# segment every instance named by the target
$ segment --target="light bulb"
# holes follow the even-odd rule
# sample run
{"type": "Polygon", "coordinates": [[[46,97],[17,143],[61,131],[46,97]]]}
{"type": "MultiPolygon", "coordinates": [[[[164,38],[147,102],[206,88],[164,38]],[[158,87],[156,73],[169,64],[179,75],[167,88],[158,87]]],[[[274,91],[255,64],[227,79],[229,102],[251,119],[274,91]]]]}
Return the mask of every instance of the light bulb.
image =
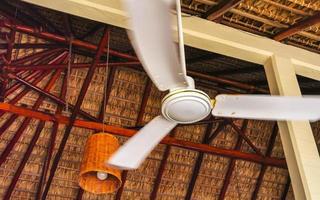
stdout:
{"type": "Polygon", "coordinates": [[[97,177],[99,180],[103,180],[102,181],[107,179],[108,177],[108,173],[98,171],[97,173],[97,177]]]}

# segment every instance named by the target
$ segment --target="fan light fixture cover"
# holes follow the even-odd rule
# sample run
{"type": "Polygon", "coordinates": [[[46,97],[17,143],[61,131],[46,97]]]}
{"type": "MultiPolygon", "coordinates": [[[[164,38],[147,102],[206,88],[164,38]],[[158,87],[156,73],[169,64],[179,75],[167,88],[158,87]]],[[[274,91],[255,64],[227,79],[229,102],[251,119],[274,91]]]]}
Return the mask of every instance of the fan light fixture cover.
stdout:
{"type": "Polygon", "coordinates": [[[112,168],[105,165],[105,159],[111,157],[109,156],[118,149],[119,145],[117,138],[109,134],[103,133],[98,133],[90,136],[87,141],[85,148],[83,159],[81,165],[79,183],[80,187],[84,190],[91,193],[97,194],[101,194],[112,193],[118,189],[121,185],[121,171],[118,169],[112,168]]]}

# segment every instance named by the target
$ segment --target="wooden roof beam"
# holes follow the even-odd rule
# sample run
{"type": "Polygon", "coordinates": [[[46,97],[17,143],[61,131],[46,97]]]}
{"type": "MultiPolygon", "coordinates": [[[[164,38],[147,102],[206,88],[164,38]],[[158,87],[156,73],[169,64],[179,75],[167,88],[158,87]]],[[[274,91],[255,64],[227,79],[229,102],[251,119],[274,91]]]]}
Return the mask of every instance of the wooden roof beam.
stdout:
{"type": "MultiPolygon", "coordinates": [[[[31,89],[27,88],[25,89],[21,92],[18,94],[8,102],[11,104],[15,104],[27,94],[30,90],[31,89]]],[[[38,83],[46,77],[49,73],[50,72],[45,72],[43,73],[39,75],[41,76],[39,76],[34,80],[33,81],[34,84],[37,84],[38,83]]],[[[4,113],[5,112],[0,112],[0,118],[4,113]]]]}
{"type": "MultiPolygon", "coordinates": [[[[38,87],[34,84],[32,84],[24,80],[25,79],[20,78],[13,74],[9,74],[9,77],[15,80],[24,85],[30,89],[35,91],[44,96],[52,100],[59,105],[66,106],[66,102],[60,98],[38,87]]],[[[79,113],[81,115],[87,119],[94,121],[98,121],[95,117],[88,113],[82,110],[80,110],[79,113]]],[[[69,107],[73,110],[75,109],[74,105],[69,104],[69,107]]],[[[58,69],[61,70],[63,69],[58,69]]]]}
{"type": "MultiPolygon", "coordinates": [[[[150,196],[150,200],[156,200],[157,195],[160,187],[160,184],[162,179],[163,173],[164,175],[165,168],[167,164],[168,158],[170,154],[171,148],[171,146],[166,146],[165,151],[162,158],[158,171],[157,175],[155,179],[154,185],[151,192],[150,196]]],[[[177,129],[173,130],[171,135],[175,135],[174,134],[176,130],[177,129]]]]}
{"type": "MultiPolygon", "coordinates": [[[[40,65],[5,65],[5,69],[10,72],[14,72],[27,71],[39,70],[43,71],[45,70],[62,69],[66,69],[68,68],[68,64],[42,64],[40,65]]],[[[110,63],[109,62],[108,67],[125,67],[123,66],[130,67],[134,67],[139,66],[142,64],[139,62],[113,62],[115,63],[110,63]]],[[[71,69],[75,69],[88,68],[90,67],[90,63],[75,63],[70,65],[71,69]]],[[[104,62],[102,62],[97,64],[97,68],[104,68],[106,67],[106,63],[104,62]]]]}
{"type": "Polygon", "coordinates": [[[52,49],[41,51],[37,53],[35,53],[31,55],[25,56],[21,58],[14,60],[13,60],[12,64],[15,65],[22,65],[26,63],[28,63],[30,65],[35,64],[35,60],[36,61],[42,58],[47,57],[58,52],[62,53],[62,51],[66,51],[60,48],[59,48],[57,49],[52,49]]]}
{"type": "Polygon", "coordinates": [[[109,32],[106,28],[97,48],[97,51],[94,59],[93,60],[91,68],[90,67],[88,71],[85,79],[83,83],[73,111],[71,115],[69,123],[66,128],[62,139],[55,157],[54,158],[53,163],[51,167],[48,180],[41,198],[43,200],[45,200],[48,194],[50,186],[53,180],[53,178],[58,167],[59,162],[70,134],[73,126],[82,104],[86,93],[89,87],[92,78],[95,72],[96,65],[99,61],[101,57],[108,42],[109,34],[109,32]]]}
{"type": "MultiPolygon", "coordinates": [[[[219,198],[217,199],[221,200],[224,200],[225,198],[226,193],[231,180],[232,174],[236,165],[236,161],[235,159],[231,159],[229,165],[228,169],[226,173],[224,182],[220,192],[219,198]]],[[[238,136],[237,142],[234,148],[236,150],[240,150],[241,148],[242,143],[243,139],[244,138],[239,135],[238,136]]],[[[246,129],[248,124],[248,120],[244,120],[242,126],[240,130],[244,132],[246,129]]],[[[241,196],[238,197],[241,199],[241,196]]]]}
{"type": "Polygon", "coordinates": [[[289,37],[306,29],[307,28],[317,24],[320,23],[320,12],[317,12],[317,13],[310,17],[309,17],[306,19],[295,24],[289,28],[277,34],[273,37],[274,40],[279,41],[283,40],[289,37]]]}
{"type": "MultiPolygon", "coordinates": [[[[142,125],[143,121],[143,117],[145,113],[148,100],[151,94],[152,85],[153,85],[151,80],[148,76],[146,83],[146,86],[145,86],[142,99],[140,105],[140,107],[136,122],[136,126],[138,126],[142,125]]],[[[128,173],[128,171],[127,170],[122,172],[121,181],[122,179],[122,184],[116,194],[115,200],[120,200],[122,196],[122,194],[124,190],[124,185],[125,185],[128,173]]]]}
{"type": "MultiPolygon", "coordinates": [[[[252,195],[251,200],[256,200],[259,192],[260,187],[263,181],[263,178],[267,169],[267,166],[263,165],[262,167],[261,165],[261,169],[259,173],[254,191],[252,195]]],[[[270,157],[272,153],[273,148],[275,144],[276,139],[278,132],[278,128],[277,124],[275,124],[271,135],[269,140],[269,144],[267,148],[267,150],[265,156],[270,157]]]]}
{"type": "MultiPolygon", "coordinates": [[[[298,75],[304,76],[318,80],[320,80],[320,65],[318,61],[320,59],[320,55],[309,51],[284,44],[267,38],[255,36],[251,34],[197,17],[182,18],[184,27],[185,44],[192,47],[244,60],[263,65],[267,62],[272,55],[276,55],[282,57],[286,57],[291,59],[298,75]]],[[[127,20],[128,16],[126,12],[123,8],[121,2],[117,0],[106,0],[102,1],[94,0],[82,0],[77,1],[71,0],[59,1],[45,0],[23,0],[27,2],[79,16],[112,25],[124,28],[128,28],[127,20]]],[[[175,26],[174,30],[178,30],[175,26]]]]}
{"type": "MultiPolygon", "coordinates": [[[[203,160],[204,154],[203,152],[199,152],[193,169],[190,181],[188,187],[186,195],[185,200],[191,200],[193,191],[200,171],[203,160]]],[[[207,127],[202,143],[205,144],[210,144],[215,137],[223,130],[226,125],[226,123],[222,122],[223,123],[219,123],[218,127],[212,132],[213,124],[209,124],[207,127]]]]}
{"type": "Polygon", "coordinates": [[[203,16],[205,18],[211,21],[217,20],[219,18],[224,14],[233,8],[239,5],[243,0],[226,0],[224,1],[223,1],[217,5],[212,6],[203,16]]]}
{"type": "Polygon", "coordinates": [[[45,122],[44,121],[40,121],[33,136],[21,161],[18,168],[15,173],[13,178],[6,192],[5,193],[3,198],[6,199],[10,199],[13,192],[21,174],[34,148],[44,127],[45,126],[45,122]]]}
{"type": "MultiPolygon", "coordinates": [[[[5,148],[2,153],[0,157],[0,167],[6,159],[9,154],[13,148],[15,144],[16,144],[28,125],[31,120],[31,118],[25,118],[22,123],[18,129],[15,134],[5,148]]],[[[56,81],[59,77],[61,73],[61,70],[57,70],[52,76],[50,80],[47,85],[46,85],[44,90],[47,91],[49,91],[54,85],[56,81]]],[[[45,99],[44,96],[39,96],[35,103],[34,102],[33,109],[36,110],[37,110],[45,99]]],[[[62,59],[64,58],[60,58],[60,60],[62,59]]]]}
{"type": "Polygon", "coordinates": [[[246,135],[244,130],[239,128],[238,128],[237,124],[236,126],[232,120],[227,120],[228,122],[231,126],[244,141],[246,141],[247,144],[258,154],[262,156],[263,155],[261,151],[256,147],[246,135]]]}
{"type": "MultiPolygon", "coordinates": [[[[52,126],[50,138],[50,142],[48,146],[47,153],[42,169],[40,178],[36,192],[36,199],[40,199],[41,198],[44,185],[45,181],[46,183],[46,178],[48,173],[49,167],[53,153],[56,142],[56,138],[58,133],[59,123],[57,122],[53,122],[53,126],[52,126]]],[[[67,73],[65,73],[63,81],[61,88],[60,94],[60,98],[65,101],[67,90],[68,82],[67,78],[68,79],[67,73]]],[[[57,105],[56,115],[57,114],[61,114],[63,109],[63,106],[61,105],[57,105]]]]}
{"type": "MultiPolygon", "coordinates": [[[[3,123],[0,129],[0,136],[11,126],[13,122],[17,119],[18,115],[14,115],[16,114],[12,115],[11,115],[9,119],[6,120],[4,124],[3,123]]],[[[24,89],[22,92],[12,99],[8,101],[10,102],[8,103],[15,104],[17,102],[27,94],[29,90],[28,89],[24,89]]],[[[41,81],[48,73],[44,74],[41,74],[33,81],[35,84],[41,81]]],[[[4,115],[3,114],[6,112],[0,111],[0,117],[4,115]]],[[[19,88],[16,88],[16,89],[12,91],[15,91],[19,88]]]]}
{"type": "MultiPolygon", "coordinates": [[[[184,141],[167,136],[161,142],[162,144],[166,144],[195,151],[198,151],[206,153],[211,154],[234,158],[263,164],[282,168],[286,168],[286,163],[284,159],[279,159],[260,156],[256,154],[248,153],[225,149],[217,148],[209,145],[196,143],[187,141],[184,141]]],[[[5,103],[0,103],[0,110],[27,117],[31,117],[37,119],[45,121],[57,122],[63,124],[69,124],[70,118],[64,116],[58,115],[47,114],[43,112],[36,111],[26,108],[20,107],[5,103]]],[[[133,136],[137,131],[135,130],[118,127],[114,126],[104,125],[100,123],[96,122],[81,120],[75,120],[74,125],[76,127],[84,128],[94,130],[108,130],[112,134],[120,136],[129,137],[133,136]]]]}
{"type": "MultiPolygon", "coordinates": [[[[68,44],[69,44],[69,39],[68,39],[64,36],[53,33],[46,32],[33,27],[15,24],[5,20],[1,20],[3,21],[0,21],[0,25],[1,25],[7,28],[13,29],[13,27],[17,31],[36,36],[37,37],[61,43],[68,44]]],[[[76,39],[72,40],[72,45],[78,47],[84,48],[93,51],[97,51],[98,46],[95,45],[88,42],[83,41],[81,40],[76,39]]],[[[119,57],[131,60],[137,61],[138,59],[134,56],[116,51],[111,49],[109,49],[109,51],[110,55],[119,57]]],[[[106,53],[108,49],[104,49],[103,52],[106,53]]]]}
{"type": "Polygon", "coordinates": [[[239,69],[227,69],[214,72],[215,77],[216,76],[223,75],[221,76],[229,75],[246,74],[251,73],[255,73],[259,72],[264,73],[263,67],[262,69],[259,65],[253,65],[253,66],[241,68],[239,69]]]}

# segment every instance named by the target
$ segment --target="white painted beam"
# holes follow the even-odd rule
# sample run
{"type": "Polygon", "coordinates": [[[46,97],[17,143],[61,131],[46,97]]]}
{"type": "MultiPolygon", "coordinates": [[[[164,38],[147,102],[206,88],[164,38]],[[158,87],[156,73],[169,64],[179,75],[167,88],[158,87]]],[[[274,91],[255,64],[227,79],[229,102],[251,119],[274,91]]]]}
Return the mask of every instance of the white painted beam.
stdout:
{"type": "MultiPolygon", "coordinates": [[[[283,147],[294,192],[295,199],[299,200],[320,199],[320,158],[311,127],[309,122],[300,122],[289,121],[287,122],[278,122],[279,129],[283,147]]],[[[294,96],[300,96],[301,94],[294,67],[290,59],[276,56],[272,56],[265,64],[265,69],[271,94],[275,95],[294,96]]]]}
{"type": "MultiPolygon", "coordinates": [[[[273,55],[290,58],[295,67],[297,74],[318,80],[320,80],[320,55],[312,52],[291,46],[263,37],[244,32],[239,30],[196,17],[184,17],[183,20],[185,41],[186,45],[205,50],[253,62],[262,65],[273,55]]],[[[127,16],[121,5],[121,0],[24,0],[24,1],[64,12],[101,22],[124,28],[127,28],[127,16]]]]}

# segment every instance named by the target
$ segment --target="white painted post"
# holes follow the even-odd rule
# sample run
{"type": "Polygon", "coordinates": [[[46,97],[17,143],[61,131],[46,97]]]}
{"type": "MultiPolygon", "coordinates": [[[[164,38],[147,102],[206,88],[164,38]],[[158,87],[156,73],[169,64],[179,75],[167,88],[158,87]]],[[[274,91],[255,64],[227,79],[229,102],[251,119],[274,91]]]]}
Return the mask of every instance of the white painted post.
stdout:
{"type": "MultiPolygon", "coordinates": [[[[319,155],[310,124],[309,122],[295,121],[289,121],[285,122],[278,122],[281,139],[286,159],[293,188],[295,199],[300,200],[310,199],[315,200],[320,200],[320,159],[319,155]]],[[[270,90],[272,95],[295,96],[300,96],[301,94],[296,75],[295,68],[290,58],[281,57],[274,55],[264,64],[270,90]]]]}

